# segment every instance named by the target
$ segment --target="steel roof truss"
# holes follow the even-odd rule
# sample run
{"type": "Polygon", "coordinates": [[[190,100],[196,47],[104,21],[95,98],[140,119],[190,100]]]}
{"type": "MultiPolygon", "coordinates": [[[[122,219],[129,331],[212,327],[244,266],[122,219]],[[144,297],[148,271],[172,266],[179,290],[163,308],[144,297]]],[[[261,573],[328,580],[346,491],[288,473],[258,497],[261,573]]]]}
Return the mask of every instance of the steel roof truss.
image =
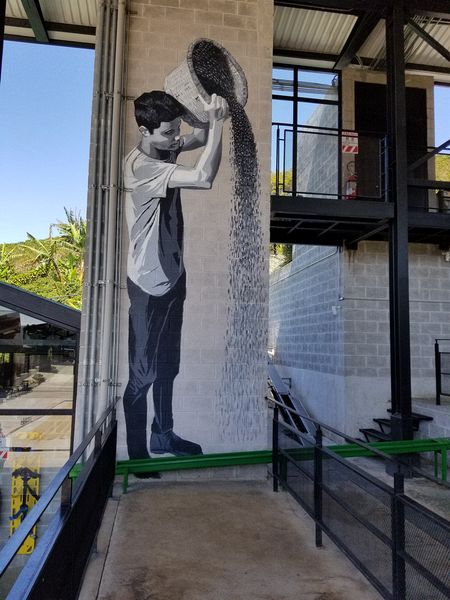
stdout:
{"type": "Polygon", "coordinates": [[[25,11],[27,15],[30,25],[35,35],[36,41],[45,43],[49,43],[49,39],[45,25],[41,8],[38,0],[22,0],[22,4],[25,11]]]}

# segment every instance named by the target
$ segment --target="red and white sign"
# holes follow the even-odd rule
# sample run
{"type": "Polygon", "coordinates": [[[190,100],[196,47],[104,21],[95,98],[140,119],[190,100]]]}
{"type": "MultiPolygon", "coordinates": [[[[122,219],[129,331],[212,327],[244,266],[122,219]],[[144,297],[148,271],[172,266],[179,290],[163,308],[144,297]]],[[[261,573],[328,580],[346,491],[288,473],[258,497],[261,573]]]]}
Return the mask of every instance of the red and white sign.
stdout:
{"type": "Polygon", "coordinates": [[[342,140],[341,145],[343,153],[358,154],[359,148],[358,133],[351,131],[342,131],[342,140]]]}

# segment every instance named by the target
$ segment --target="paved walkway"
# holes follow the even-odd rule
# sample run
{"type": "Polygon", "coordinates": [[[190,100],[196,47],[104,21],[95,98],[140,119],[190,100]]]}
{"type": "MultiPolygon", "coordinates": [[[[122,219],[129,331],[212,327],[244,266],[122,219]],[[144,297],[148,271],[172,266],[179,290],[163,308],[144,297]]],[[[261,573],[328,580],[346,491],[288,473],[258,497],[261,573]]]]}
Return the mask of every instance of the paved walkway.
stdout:
{"type": "Polygon", "coordinates": [[[286,492],[274,494],[267,482],[202,482],[184,483],[136,481],[128,493],[110,501],[99,541],[98,552],[91,560],[79,600],[238,600],[379,600],[380,596],[331,541],[324,537],[324,548],[316,549],[314,545],[314,524],[286,492]]]}

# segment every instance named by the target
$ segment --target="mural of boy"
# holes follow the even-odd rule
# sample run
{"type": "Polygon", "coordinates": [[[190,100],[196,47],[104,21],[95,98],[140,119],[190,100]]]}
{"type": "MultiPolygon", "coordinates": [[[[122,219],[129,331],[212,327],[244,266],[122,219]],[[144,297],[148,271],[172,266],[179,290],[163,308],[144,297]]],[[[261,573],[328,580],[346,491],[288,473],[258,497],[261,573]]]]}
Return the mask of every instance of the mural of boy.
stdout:
{"type": "Polygon", "coordinates": [[[194,127],[191,134],[180,136],[181,119],[190,121],[185,108],[173,97],[160,90],[141,94],[134,102],[136,120],[141,137],[138,145],[127,155],[124,166],[125,212],[130,240],[127,269],[127,285],[130,302],[129,317],[129,379],[123,397],[129,459],[150,457],[147,441],[147,394],[152,387],[154,411],[150,440],[150,453],[155,454],[169,453],[177,456],[203,454],[199,444],[181,438],[173,432],[172,400],[174,381],[179,371],[181,331],[183,318],[183,306],[186,293],[186,275],[183,262],[183,220],[179,188],[210,189],[221,162],[223,124],[228,112],[227,101],[213,93],[210,103],[201,98],[208,121],[204,128],[194,127]],[[177,157],[181,152],[205,146],[194,167],[189,167],[176,164],[177,157]]]}

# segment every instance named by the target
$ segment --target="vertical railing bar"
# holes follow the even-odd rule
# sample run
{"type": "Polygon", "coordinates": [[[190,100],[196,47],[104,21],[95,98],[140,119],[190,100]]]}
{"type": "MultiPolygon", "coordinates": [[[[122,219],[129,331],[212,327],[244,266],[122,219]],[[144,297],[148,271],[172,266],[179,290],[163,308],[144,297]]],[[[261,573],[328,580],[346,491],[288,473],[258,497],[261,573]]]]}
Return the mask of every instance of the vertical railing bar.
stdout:
{"type": "Polygon", "coordinates": [[[316,428],[314,454],[314,505],[315,527],[315,541],[316,547],[322,547],[322,530],[321,526],[322,522],[322,490],[323,470],[323,466],[322,462],[323,458],[322,451],[322,446],[323,436],[321,427],[320,426],[316,428]]]}
{"type": "Polygon", "coordinates": [[[392,578],[393,600],[404,600],[406,596],[406,579],[405,562],[403,555],[405,548],[405,512],[401,497],[404,492],[404,475],[398,471],[394,475],[394,491],[391,501],[391,516],[392,538],[392,578]]]}
{"type": "Polygon", "coordinates": [[[279,193],[279,189],[280,183],[279,181],[280,175],[279,171],[280,167],[280,129],[279,125],[277,125],[276,136],[276,179],[275,184],[276,186],[275,193],[278,197],[279,193]]]}
{"type": "Polygon", "coordinates": [[[441,357],[439,349],[439,342],[437,338],[435,341],[435,367],[436,389],[436,405],[440,405],[441,401],[440,399],[441,393],[441,357]]]}
{"type": "Polygon", "coordinates": [[[278,493],[279,461],[279,441],[278,437],[279,433],[278,420],[278,414],[279,410],[277,404],[274,407],[273,421],[272,434],[272,462],[273,484],[273,491],[278,493]]]}

